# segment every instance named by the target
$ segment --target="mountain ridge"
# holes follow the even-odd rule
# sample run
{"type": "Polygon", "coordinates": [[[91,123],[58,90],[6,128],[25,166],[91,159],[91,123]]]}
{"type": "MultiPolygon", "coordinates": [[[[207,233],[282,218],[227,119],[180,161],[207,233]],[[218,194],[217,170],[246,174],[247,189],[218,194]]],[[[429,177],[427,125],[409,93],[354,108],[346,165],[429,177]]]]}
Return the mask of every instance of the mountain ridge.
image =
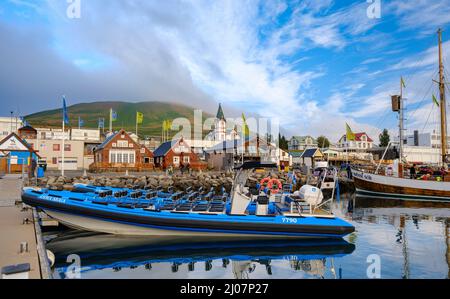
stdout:
{"type": "MultiPolygon", "coordinates": [[[[117,120],[113,122],[113,131],[122,128],[134,132],[136,125],[136,112],[140,112],[144,114],[144,118],[143,123],[139,125],[139,135],[146,136],[160,136],[162,128],[163,121],[183,117],[188,119],[193,125],[194,111],[196,108],[181,104],[156,101],[130,102],[117,101],[94,101],[96,102],[78,103],[67,107],[69,118],[69,127],[78,128],[78,117],[81,117],[84,123],[83,128],[98,128],[98,124],[99,118],[105,118],[105,130],[109,130],[109,116],[111,107],[118,115],[117,120]]],[[[42,126],[60,128],[62,120],[62,108],[46,110],[30,114],[23,118],[34,127],[38,127],[42,126]]],[[[214,115],[203,112],[203,118],[211,117],[214,115]]]]}

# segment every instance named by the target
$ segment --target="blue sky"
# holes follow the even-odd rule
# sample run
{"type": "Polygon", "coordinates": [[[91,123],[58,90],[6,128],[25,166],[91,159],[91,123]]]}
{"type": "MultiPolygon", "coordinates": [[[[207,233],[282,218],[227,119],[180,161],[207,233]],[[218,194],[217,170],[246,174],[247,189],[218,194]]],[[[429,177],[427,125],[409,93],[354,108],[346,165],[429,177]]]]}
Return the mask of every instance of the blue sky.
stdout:
{"type": "MultiPolygon", "coordinates": [[[[437,27],[450,28],[450,4],[448,0],[424,1],[381,1],[381,19],[367,17],[368,2],[364,1],[286,1],[282,0],[186,1],[124,1],[81,0],[81,19],[67,18],[67,2],[54,0],[2,0],[0,6],[0,65],[0,102],[6,116],[11,109],[23,115],[44,109],[59,108],[61,94],[66,94],[69,104],[100,100],[147,101],[155,100],[182,103],[213,111],[221,101],[229,115],[238,115],[241,111],[279,119],[287,134],[325,135],[336,141],[348,122],[355,131],[367,131],[375,140],[381,128],[389,128],[395,135],[396,115],[390,111],[390,94],[398,93],[400,76],[405,77],[408,102],[407,130],[429,131],[437,128],[437,109],[432,105],[431,94],[439,94],[431,79],[436,78],[437,62],[437,27]]],[[[450,32],[444,31],[444,59],[447,69],[450,53],[450,32]]]]}

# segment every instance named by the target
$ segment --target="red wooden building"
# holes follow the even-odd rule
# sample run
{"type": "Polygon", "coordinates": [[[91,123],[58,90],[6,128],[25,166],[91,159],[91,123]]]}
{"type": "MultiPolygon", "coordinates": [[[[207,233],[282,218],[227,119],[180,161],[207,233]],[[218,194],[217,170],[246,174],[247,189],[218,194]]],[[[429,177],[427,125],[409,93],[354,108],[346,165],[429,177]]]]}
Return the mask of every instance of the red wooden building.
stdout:
{"type": "Polygon", "coordinates": [[[104,142],[94,149],[94,163],[90,165],[90,171],[123,171],[127,170],[134,171],[145,171],[154,169],[154,164],[153,155],[151,151],[135,142],[123,128],[117,132],[107,137],[104,142]]]}
{"type": "Polygon", "coordinates": [[[162,144],[153,152],[155,164],[155,166],[160,168],[165,169],[171,166],[174,168],[179,168],[182,166],[190,165],[188,166],[192,169],[206,169],[208,165],[204,162],[200,161],[197,155],[192,151],[190,146],[182,138],[180,139],[166,142],[162,144]]]}

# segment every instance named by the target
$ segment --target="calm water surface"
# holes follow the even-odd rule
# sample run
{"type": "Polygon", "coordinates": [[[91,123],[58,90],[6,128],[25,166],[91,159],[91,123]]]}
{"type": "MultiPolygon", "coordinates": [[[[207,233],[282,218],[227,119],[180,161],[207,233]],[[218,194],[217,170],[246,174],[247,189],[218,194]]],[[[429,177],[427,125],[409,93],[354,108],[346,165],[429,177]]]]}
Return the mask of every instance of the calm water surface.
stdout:
{"type": "Polygon", "coordinates": [[[450,203],[429,203],[398,201],[387,199],[356,198],[352,195],[347,195],[339,202],[334,203],[335,214],[346,219],[355,225],[356,231],[342,240],[310,240],[292,241],[213,239],[166,239],[121,237],[74,231],[47,234],[48,243],[46,247],[56,255],[54,277],[67,278],[67,270],[71,268],[71,261],[67,262],[67,257],[72,254],[77,254],[81,260],[81,278],[279,278],[325,278],[329,279],[344,278],[367,278],[367,269],[374,261],[367,258],[379,256],[381,278],[449,278],[450,250],[449,230],[450,220],[450,203]]]}

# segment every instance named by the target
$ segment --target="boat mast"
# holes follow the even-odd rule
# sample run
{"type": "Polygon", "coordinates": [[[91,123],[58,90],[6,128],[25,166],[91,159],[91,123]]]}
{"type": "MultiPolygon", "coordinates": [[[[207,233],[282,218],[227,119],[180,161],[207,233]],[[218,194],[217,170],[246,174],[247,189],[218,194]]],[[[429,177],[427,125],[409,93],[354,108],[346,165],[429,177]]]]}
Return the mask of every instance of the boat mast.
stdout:
{"type": "Polygon", "coordinates": [[[400,163],[403,163],[403,152],[404,132],[404,115],[403,86],[404,82],[402,77],[400,82],[400,86],[399,107],[399,155],[400,163]]]}
{"type": "Polygon", "coordinates": [[[447,131],[446,108],[445,90],[444,73],[444,67],[442,57],[442,30],[440,27],[438,31],[439,51],[439,82],[440,100],[441,136],[441,146],[442,164],[445,165],[447,161],[447,131]]]}

